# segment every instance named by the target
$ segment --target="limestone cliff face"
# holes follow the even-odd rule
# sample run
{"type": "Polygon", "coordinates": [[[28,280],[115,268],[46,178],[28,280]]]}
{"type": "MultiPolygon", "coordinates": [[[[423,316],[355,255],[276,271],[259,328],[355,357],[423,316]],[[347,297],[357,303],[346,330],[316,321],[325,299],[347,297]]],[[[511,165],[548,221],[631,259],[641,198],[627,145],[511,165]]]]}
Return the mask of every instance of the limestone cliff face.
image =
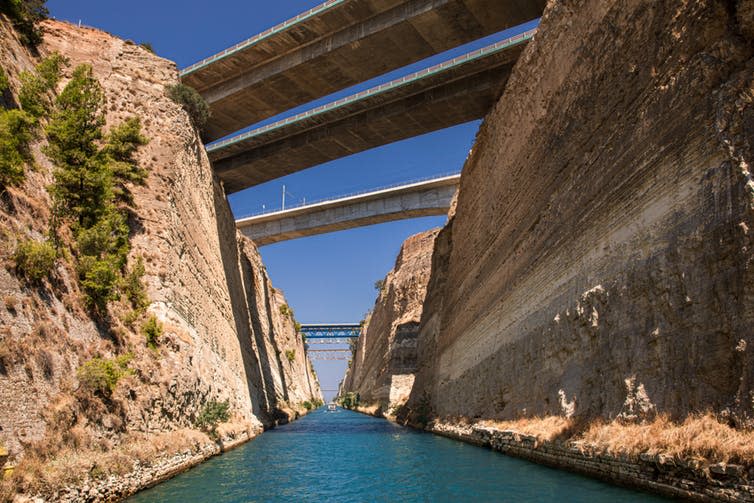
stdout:
{"type": "MultiPolygon", "coordinates": [[[[49,442],[53,430],[68,429],[79,433],[84,447],[92,445],[111,449],[130,439],[193,428],[199,411],[210,400],[229,401],[235,434],[249,435],[297,414],[303,401],[322,396],[293,321],[279,309],[286,301],[272,286],[254,244],[236,234],[234,221],[220,184],[215,180],[201,142],[183,109],[165,96],[165,86],[177,82],[176,66],[129,42],[122,41],[100,31],[47,21],[41,53],[59,52],[70,59],[61,87],[77,64],[90,63],[106,94],[108,127],[132,116],[139,116],[149,144],[138,151],[138,162],[150,172],[146,186],[132,186],[135,206],[130,261],[144,258],[150,313],[155,314],[165,328],[158,351],[146,349],[143,334],[121,321],[124,311],[117,305],[111,307],[109,326],[98,326],[84,310],[72,267],[67,259],[59,259],[53,281],[40,287],[29,286],[16,277],[11,258],[16,241],[27,237],[42,238],[49,229],[51,210],[47,187],[52,181],[52,167],[35,145],[36,170],[28,169],[24,185],[9,190],[0,203],[1,258],[5,267],[0,269],[0,406],[0,443],[9,448],[11,460],[18,461],[34,443],[49,442]],[[76,371],[83,362],[95,356],[107,357],[125,350],[132,351],[134,374],[120,381],[111,404],[92,416],[81,414],[76,371]]],[[[0,62],[10,78],[13,92],[18,92],[18,72],[33,68],[35,60],[20,44],[6,21],[0,18],[0,62]]]]}
{"type": "Polygon", "coordinates": [[[642,394],[660,411],[679,416],[701,409],[728,410],[742,421],[751,420],[754,400],[752,235],[754,194],[751,171],[754,124],[754,67],[752,39],[753,1],[551,0],[535,38],[523,54],[498,105],[487,116],[463,172],[455,217],[438,236],[419,340],[419,369],[410,402],[413,411],[428,411],[436,415],[503,418],[550,414],[614,417],[622,411],[628,395],[642,394]]]}
{"type": "Polygon", "coordinates": [[[438,230],[431,230],[408,238],[403,244],[394,267],[387,275],[372,312],[366,321],[366,326],[357,342],[356,350],[342,387],[342,391],[359,393],[362,405],[378,409],[381,413],[390,413],[408,399],[413,384],[417,361],[416,342],[429,275],[433,246],[438,230]]]}

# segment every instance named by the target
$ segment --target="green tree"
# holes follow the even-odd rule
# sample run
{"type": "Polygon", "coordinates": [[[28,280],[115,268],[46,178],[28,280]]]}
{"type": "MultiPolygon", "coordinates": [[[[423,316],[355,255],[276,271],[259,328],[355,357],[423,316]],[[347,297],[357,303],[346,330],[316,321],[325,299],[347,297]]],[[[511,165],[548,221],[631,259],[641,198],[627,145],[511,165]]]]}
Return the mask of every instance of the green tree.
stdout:
{"type": "Polygon", "coordinates": [[[19,92],[19,103],[24,110],[36,119],[49,116],[52,106],[51,94],[55,89],[59,81],[63,67],[68,64],[68,60],[57,53],[53,53],[41,61],[35,68],[35,72],[23,71],[19,77],[21,85],[19,92]]]}
{"type": "Polygon", "coordinates": [[[55,183],[52,189],[56,202],[56,209],[64,215],[76,218],[80,226],[87,227],[92,225],[108,211],[108,203],[112,195],[112,174],[108,167],[105,156],[100,150],[97,143],[102,137],[102,128],[105,122],[103,111],[104,103],[104,93],[99,83],[93,75],[91,65],[79,65],[74,71],[72,78],[56,100],[56,109],[46,129],[49,143],[45,152],[58,168],[55,172],[55,183]]]}
{"type": "Polygon", "coordinates": [[[85,300],[89,308],[101,313],[105,311],[108,302],[117,300],[119,297],[117,290],[120,280],[120,271],[110,257],[100,258],[89,256],[82,256],[79,259],[77,268],[81,286],[85,294],[85,300]]]}
{"type": "Polygon", "coordinates": [[[144,185],[148,172],[137,164],[134,157],[137,150],[149,142],[147,138],[141,134],[141,123],[139,117],[132,117],[112,129],[107,138],[107,142],[103,150],[109,161],[114,183],[114,194],[115,198],[128,204],[132,204],[132,196],[126,184],[130,182],[139,185],[144,185]]]}
{"type": "Polygon", "coordinates": [[[0,112],[0,189],[8,186],[21,184],[25,176],[24,166],[33,160],[29,147],[34,135],[34,119],[25,112],[20,110],[9,110],[0,112]]]}

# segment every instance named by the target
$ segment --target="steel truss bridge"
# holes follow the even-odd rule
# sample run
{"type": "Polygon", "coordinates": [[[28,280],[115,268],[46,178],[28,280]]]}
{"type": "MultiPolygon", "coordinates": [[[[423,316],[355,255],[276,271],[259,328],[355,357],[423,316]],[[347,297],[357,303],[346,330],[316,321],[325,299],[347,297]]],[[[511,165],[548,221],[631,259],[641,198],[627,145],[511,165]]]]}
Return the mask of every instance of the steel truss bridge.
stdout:
{"type": "Polygon", "coordinates": [[[341,339],[358,338],[361,330],[361,324],[355,323],[341,323],[339,324],[302,324],[300,331],[306,338],[307,341],[321,339],[341,339]]]}
{"type": "MultiPolygon", "coordinates": [[[[315,344],[320,345],[325,345],[348,344],[358,338],[361,330],[361,324],[357,323],[337,323],[335,324],[302,324],[300,331],[305,339],[307,346],[315,344]]],[[[326,349],[307,349],[310,360],[327,360],[331,361],[338,360],[348,361],[352,355],[352,350],[345,348],[328,348],[326,349]]]]}

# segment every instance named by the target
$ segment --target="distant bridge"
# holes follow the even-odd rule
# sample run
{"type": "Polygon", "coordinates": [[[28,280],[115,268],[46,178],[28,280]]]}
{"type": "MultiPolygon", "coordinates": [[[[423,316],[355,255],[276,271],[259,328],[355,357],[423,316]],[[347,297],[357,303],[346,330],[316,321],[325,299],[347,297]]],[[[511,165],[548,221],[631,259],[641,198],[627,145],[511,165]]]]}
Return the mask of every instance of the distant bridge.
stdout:
{"type": "Polygon", "coordinates": [[[332,323],[330,324],[302,324],[300,331],[305,337],[307,341],[321,339],[325,340],[358,338],[361,330],[361,323],[332,323]]]}
{"type": "Polygon", "coordinates": [[[460,180],[460,174],[456,174],[351,196],[344,197],[240,219],[236,221],[237,228],[260,246],[266,245],[286,240],[309,236],[402,219],[436,215],[446,215],[460,180]]]}
{"type": "Polygon", "coordinates": [[[210,139],[216,139],[271,116],[438,53],[539,17],[547,0],[329,0],[314,8],[187,68],[181,72],[182,82],[197,89],[210,104],[212,113],[207,130],[210,139]]]}
{"type": "Polygon", "coordinates": [[[346,361],[351,359],[352,353],[350,349],[309,349],[307,352],[309,359],[313,361],[317,360],[322,361],[339,361],[341,360],[346,361]]]}

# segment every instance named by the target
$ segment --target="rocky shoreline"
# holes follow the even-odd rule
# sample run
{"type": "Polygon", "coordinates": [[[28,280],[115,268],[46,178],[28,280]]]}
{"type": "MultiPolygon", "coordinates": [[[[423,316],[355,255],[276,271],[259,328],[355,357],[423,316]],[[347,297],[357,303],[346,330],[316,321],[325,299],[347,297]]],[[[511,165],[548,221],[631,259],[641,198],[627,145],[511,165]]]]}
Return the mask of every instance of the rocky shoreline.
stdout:
{"type": "MultiPolygon", "coordinates": [[[[90,480],[77,487],[68,487],[64,488],[53,496],[53,500],[64,503],[85,502],[111,502],[120,501],[142,490],[150,488],[192,468],[215,456],[219,455],[243,444],[257,437],[262,431],[251,432],[245,431],[233,437],[229,437],[204,444],[197,450],[187,450],[180,453],[144,466],[137,461],[132,472],[120,476],[112,475],[105,479],[99,480],[90,480]]],[[[37,497],[30,500],[35,502],[48,501],[44,498],[37,497]]]]}
{"type": "MultiPolygon", "coordinates": [[[[265,429],[230,431],[218,439],[209,441],[195,449],[187,449],[179,453],[146,465],[136,461],[134,470],[124,475],[112,475],[104,479],[87,481],[78,486],[65,487],[52,496],[51,500],[63,503],[93,503],[121,501],[141,491],[162,483],[208,460],[238,447],[264,433],[265,429]]],[[[291,409],[289,421],[281,421],[276,424],[281,425],[297,420],[309,413],[305,410],[291,409]]],[[[49,501],[45,497],[38,496],[27,500],[35,503],[49,501]]]]}

